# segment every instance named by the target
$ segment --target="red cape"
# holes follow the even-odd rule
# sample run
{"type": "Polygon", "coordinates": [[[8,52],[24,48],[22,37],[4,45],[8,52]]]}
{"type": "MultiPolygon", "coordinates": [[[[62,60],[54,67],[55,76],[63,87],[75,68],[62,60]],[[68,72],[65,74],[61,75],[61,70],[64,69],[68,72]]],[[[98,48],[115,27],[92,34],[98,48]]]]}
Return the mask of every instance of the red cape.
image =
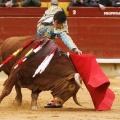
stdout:
{"type": "Polygon", "coordinates": [[[71,54],[70,53],[70,57],[76,69],[82,78],[84,83],[90,94],[94,105],[96,110],[110,110],[115,97],[114,93],[113,92],[113,91],[108,88],[110,84],[110,83],[107,77],[102,70],[97,62],[95,57],[91,55],[81,54],[83,55],[71,54]]]}

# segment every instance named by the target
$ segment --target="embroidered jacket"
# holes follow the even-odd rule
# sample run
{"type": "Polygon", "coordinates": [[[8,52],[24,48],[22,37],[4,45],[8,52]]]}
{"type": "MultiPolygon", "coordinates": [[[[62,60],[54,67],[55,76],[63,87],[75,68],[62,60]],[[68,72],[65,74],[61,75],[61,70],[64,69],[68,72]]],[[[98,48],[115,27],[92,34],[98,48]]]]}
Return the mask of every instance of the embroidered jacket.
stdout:
{"type": "Polygon", "coordinates": [[[43,23],[44,21],[45,20],[51,17],[53,17],[56,12],[61,11],[63,10],[58,6],[54,5],[52,5],[49,9],[45,11],[45,13],[42,18],[38,21],[37,30],[37,35],[40,36],[45,36],[51,39],[54,39],[58,37],[61,37],[62,40],[67,47],[71,50],[74,48],[78,48],[77,47],[73,41],[72,41],[71,37],[66,33],[68,33],[68,29],[67,20],[64,24],[63,22],[63,27],[60,28],[62,29],[57,29],[54,25],[53,21],[49,23],[45,24],[43,23]]]}

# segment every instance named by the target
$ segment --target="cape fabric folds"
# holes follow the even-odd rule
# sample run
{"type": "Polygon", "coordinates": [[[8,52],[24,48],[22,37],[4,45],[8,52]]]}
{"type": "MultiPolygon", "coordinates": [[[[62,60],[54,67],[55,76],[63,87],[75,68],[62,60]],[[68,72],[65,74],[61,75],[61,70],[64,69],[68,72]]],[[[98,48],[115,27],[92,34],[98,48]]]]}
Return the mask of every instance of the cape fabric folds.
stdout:
{"type": "Polygon", "coordinates": [[[114,93],[113,92],[113,91],[108,88],[110,84],[110,83],[107,77],[102,70],[97,62],[95,57],[93,55],[81,54],[83,55],[74,54],[70,54],[70,57],[77,71],[80,75],[82,77],[83,81],[91,96],[94,106],[96,110],[110,110],[115,97],[114,93]]]}

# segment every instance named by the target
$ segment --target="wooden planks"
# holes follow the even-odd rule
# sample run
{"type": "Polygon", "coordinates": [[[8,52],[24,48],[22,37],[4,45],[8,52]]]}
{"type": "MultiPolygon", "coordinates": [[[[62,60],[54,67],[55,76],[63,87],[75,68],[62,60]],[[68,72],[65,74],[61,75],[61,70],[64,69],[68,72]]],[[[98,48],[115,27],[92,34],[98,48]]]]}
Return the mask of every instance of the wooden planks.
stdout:
{"type": "Polygon", "coordinates": [[[41,17],[44,13],[46,9],[47,11],[47,7],[14,7],[10,8],[0,8],[0,17],[41,17]]]}
{"type": "Polygon", "coordinates": [[[107,10],[103,11],[98,7],[70,7],[69,12],[69,16],[72,17],[120,17],[120,8],[118,7],[106,7],[106,9],[107,10]]]}
{"type": "MultiPolygon", "coordinates": [[[[83,51],[83,53],[89,54],[93,54],[94,55],[98,58],[120,58],[120,42],[119,37],[120,39],[120,28],[118,22],[115,21],[120,21],[118,18],[118,20],[114,20],[114,24],[111,17],[111,23],[107,24],[107,20],[104,18],[106,22],[104,25],[105,26],[99,24],[99,26],[95,21],[93,25],[93,21],[95,20],[89,20],[86,18],[81,18],[83,19],[77,18],[73,18],[69,17],[68,19],[69,29],[69,34],[78,47],[83,51]],[[87,23],[88,24],[83,24],[83,23],[87,23]],[[91,23],[92,21],[92,25],[91,27],[91,23]],[[73,23],[75,22],[76,24],[73,23]],[[111,24],[113,23],[114,25],[111,24]],[[118,27],[117,25],[118,23],[118,27]]],[[[31,35],[35,35],[36,33],[36,26],[39,19],[39,17],[3,17],[1,18],[0,19],[0,38],[3,39],[13,36],[31,35]]],[[[69,50],[63,43],[59,38],[58,44],[59,43],[61,47],[64,47],[65,51],[69,51],[69,50]]],[[[98,17],[97,20],[99,20],[98,17]]],[[[91,19],[93,19],[92,17],[91,19]]],[[[100,19],[101,21],[101,18],[100,19]]]]}
{"type": "Polygon", "coordinates": [[[34,35],[36,34],[37,24],[37,23],[40,18],[38,17],[33,18],[35,17],[18,17],[20,18],[16,17],[3,17],[1,18],[0,19],[0,38],[3,39],[7,38],[11,36],[15,36],[28,35],[34,35]]]}
{"type": "MultiPolygon", "coordinates": [[[[96,18],[96,13],[93,11],[93,15],[95,15],[95,16],[89,16],[88,18],[87,14],[85,17],[81,16],[82,17],[77,17],[71,16],[73,17],[67,17],[68,24],[69,26],[69,34],[72,38],[73,40],[79,48],[80,49],[86,54],[92,54],[96,56],[98,58],[112,58],[117,59],[115,58],[120,58],[120,33],[120,17],[110,16],[112,17],[105,17],[101,16],[97,17],[96,18]]],[[[33,13],[28,12],[28,16],[23,15],[22,15],[18,11],[18,15],[16,17],[12,12],[13,17],[11,17],[10,11],[9,13],[5,13],[9,15],[8,16],[0,17],[0,39],[4,39],[13,36],[33,35],[36,35],[37,23],[40,18],[39,13],[40,12],[35,12],[35,16],[33,11],[33,13]],[[30,16],[29,16],[30,14],[32,15],[30,16]]],[[[69,50],[64,44],[59,37],[56,41],[65,51],[69,51],[69,50]]],[[[88,9],[89,8],[84,8],[84,10],[88,9]]],[[[92,10],[94,10],[97,8],[93,9],[92,10]]],[[[1,11],[0,14],[2,15],[1,11]]]]}
{"type": "Polygon", "coordinates": [[[70,35],[73,39],[79,48],[83,50],[83,53],[92,54],[96,56],[98,58],[120,58],[120,40],[119,42],[120,34],[120,17],[114,18],[116,17],[108,17],[110,18],[102,17],[69,17],[68,19],[69,27],[69,31],[70,35]]]}

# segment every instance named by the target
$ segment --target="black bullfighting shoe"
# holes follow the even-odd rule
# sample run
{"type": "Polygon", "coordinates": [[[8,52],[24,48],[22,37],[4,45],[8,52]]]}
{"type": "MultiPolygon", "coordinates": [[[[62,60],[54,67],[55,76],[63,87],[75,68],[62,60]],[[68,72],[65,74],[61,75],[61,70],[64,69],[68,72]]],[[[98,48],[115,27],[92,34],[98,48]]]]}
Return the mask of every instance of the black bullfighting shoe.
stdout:
{"type": "Polygon", "coordinates": [[[53,101],[52,100],[50,104],[49,102],[46,106],[43,107],[46,108],[62,108],[62,106],[56,106],[55,102],[53,101]]]}

